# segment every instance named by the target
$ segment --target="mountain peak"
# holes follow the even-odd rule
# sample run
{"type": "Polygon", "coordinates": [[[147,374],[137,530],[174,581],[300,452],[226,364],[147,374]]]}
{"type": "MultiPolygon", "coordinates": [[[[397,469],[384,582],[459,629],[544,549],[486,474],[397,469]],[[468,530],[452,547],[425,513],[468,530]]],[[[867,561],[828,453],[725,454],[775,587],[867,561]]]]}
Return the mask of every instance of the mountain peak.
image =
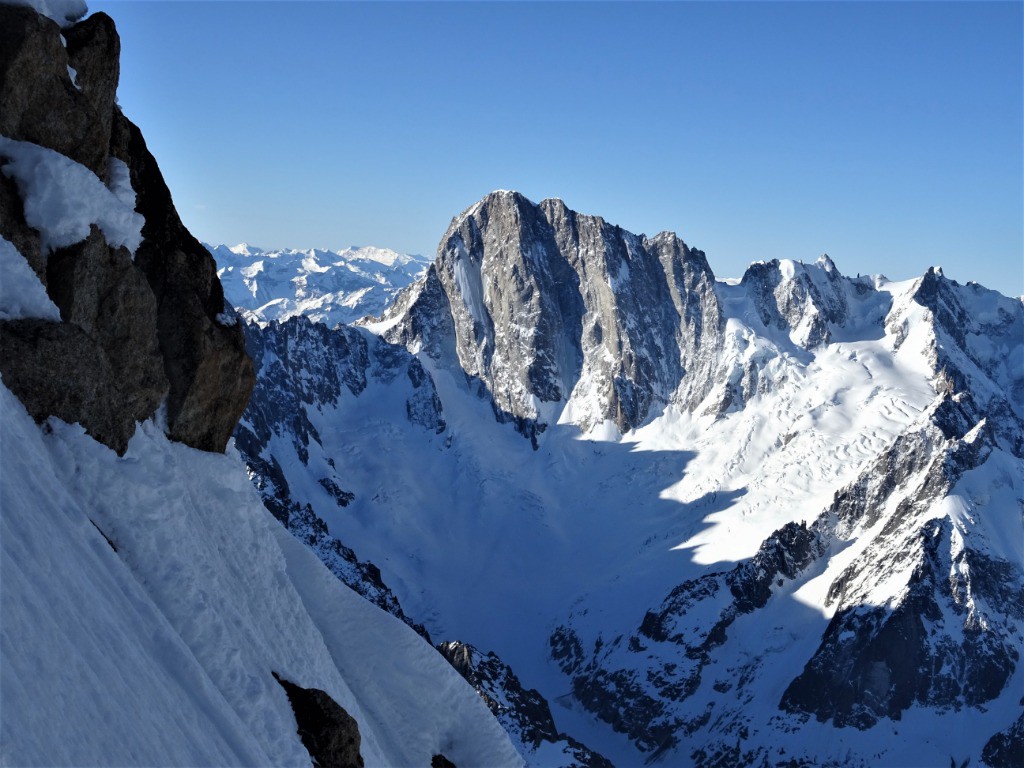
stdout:
{"type": "Polygon", "coordinates": [[[838,272],[834,262],[827,253],[823,253],[816,261],[815,264],[823,268],[826,273],[838,272]]]}

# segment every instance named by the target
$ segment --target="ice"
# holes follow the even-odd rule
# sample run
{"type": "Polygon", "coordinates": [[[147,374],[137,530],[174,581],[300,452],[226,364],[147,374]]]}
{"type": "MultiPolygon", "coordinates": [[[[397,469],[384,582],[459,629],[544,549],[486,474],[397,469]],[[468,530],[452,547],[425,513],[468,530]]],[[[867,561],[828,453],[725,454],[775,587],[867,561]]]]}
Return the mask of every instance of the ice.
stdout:
{"type": "Polygon", "coordinates": [[[456,281],[459,287],[460,294],[464,299],[468,312],[475,322],[485,324],[488,316],[484,299],[484,290],[479,265],[472,264],[469,255],[459,241],[457,244],[458,252],[454,265],[456,281]]]}

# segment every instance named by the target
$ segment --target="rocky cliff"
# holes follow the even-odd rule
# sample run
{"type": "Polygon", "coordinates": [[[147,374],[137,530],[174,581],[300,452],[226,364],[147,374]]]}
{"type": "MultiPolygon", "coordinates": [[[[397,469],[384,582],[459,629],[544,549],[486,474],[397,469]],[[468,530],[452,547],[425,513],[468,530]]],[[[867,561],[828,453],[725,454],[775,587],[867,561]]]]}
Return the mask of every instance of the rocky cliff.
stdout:
{"type": "Polygon", "coordinates": [[[93,437],[123,453],[138,421],[151,417],[163,404],[170,437],[203,450],[222,451],[249,397],[255,379],[240,327],[225,313],[223,295],[211,256],[181,223],[161,173],[138,128],[124,116],[115,100],[119,73],[119,38],[111,18],[100,12],[65,27],[27,7],[0,5],[0,208],[0,234],[28,261],[60,313],[60,323],[33,318],[9,318],[0,325],[0,374],[38,421],[51,415],[82,424],[93,437]],[[141,224],[133,238],[118,238],[118,223],[128,220],[141,224]],[[122,209],[116,222],[108,211],[120,201],[122,209]]]}

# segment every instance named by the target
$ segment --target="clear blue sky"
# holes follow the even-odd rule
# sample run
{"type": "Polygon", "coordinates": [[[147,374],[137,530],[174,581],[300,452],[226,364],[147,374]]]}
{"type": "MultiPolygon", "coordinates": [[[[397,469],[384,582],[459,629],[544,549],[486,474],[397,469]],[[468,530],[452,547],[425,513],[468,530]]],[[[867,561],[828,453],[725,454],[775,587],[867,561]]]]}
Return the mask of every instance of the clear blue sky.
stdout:
{"type": "Polygon", "coordinates": [[[452,217],[494,188],[517,189],[536,201],[551,196],[638,233],[669,229],[704,251],[718,276],[739,276],[749,261],[779,257],[812,260],[827,251],[846,274],[883,272],[894,279],[916,276],[935,263],[960,282],[972,279],[1012,295],[1024,293],[1023,6],[1019,3],[530,3],[150,2],[90,2],[113,16],[122,34],[121,106],[141,127],[165,174],[184,222],[201,240],[278,247],[376,245],[431,255],[452,217]]]}

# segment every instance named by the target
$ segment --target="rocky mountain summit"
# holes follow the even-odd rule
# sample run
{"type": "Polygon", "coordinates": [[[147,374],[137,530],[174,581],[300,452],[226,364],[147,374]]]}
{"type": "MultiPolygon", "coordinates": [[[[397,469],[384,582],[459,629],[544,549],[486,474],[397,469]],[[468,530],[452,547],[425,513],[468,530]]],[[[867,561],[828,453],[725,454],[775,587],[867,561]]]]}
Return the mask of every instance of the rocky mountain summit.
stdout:
{"type": "Polygon", "coordinates": [[[597,217],[578,214],[557,199],[535,204],[516,192],[494,192],[453,220],[425,277],[404,292],[376,325],[386,338],[439,361],[454,361],[491,398],[496,415],[532,437],[562,417],[588,430],[610,421],[621,433],[639,427],[671,406],[717,415],[741,407],[744,401],[772,386],[772,375],[762,375],[768,360],[754,352],[742,353],[752,339],[736,336],[728,322],[733,311],[755,314],[744,319],[759,338],[773,341],[777,350],[763,352],[807,359],[807,351],[841,336],[851,323],[881,322],[875,287],[868,277],[852,280],[841,275],[826,255],[814,265],[773,262],[752,264],[737,286],[717,283],[704,254],[666,231],[652,238],[634,235],[597,217]]]}

